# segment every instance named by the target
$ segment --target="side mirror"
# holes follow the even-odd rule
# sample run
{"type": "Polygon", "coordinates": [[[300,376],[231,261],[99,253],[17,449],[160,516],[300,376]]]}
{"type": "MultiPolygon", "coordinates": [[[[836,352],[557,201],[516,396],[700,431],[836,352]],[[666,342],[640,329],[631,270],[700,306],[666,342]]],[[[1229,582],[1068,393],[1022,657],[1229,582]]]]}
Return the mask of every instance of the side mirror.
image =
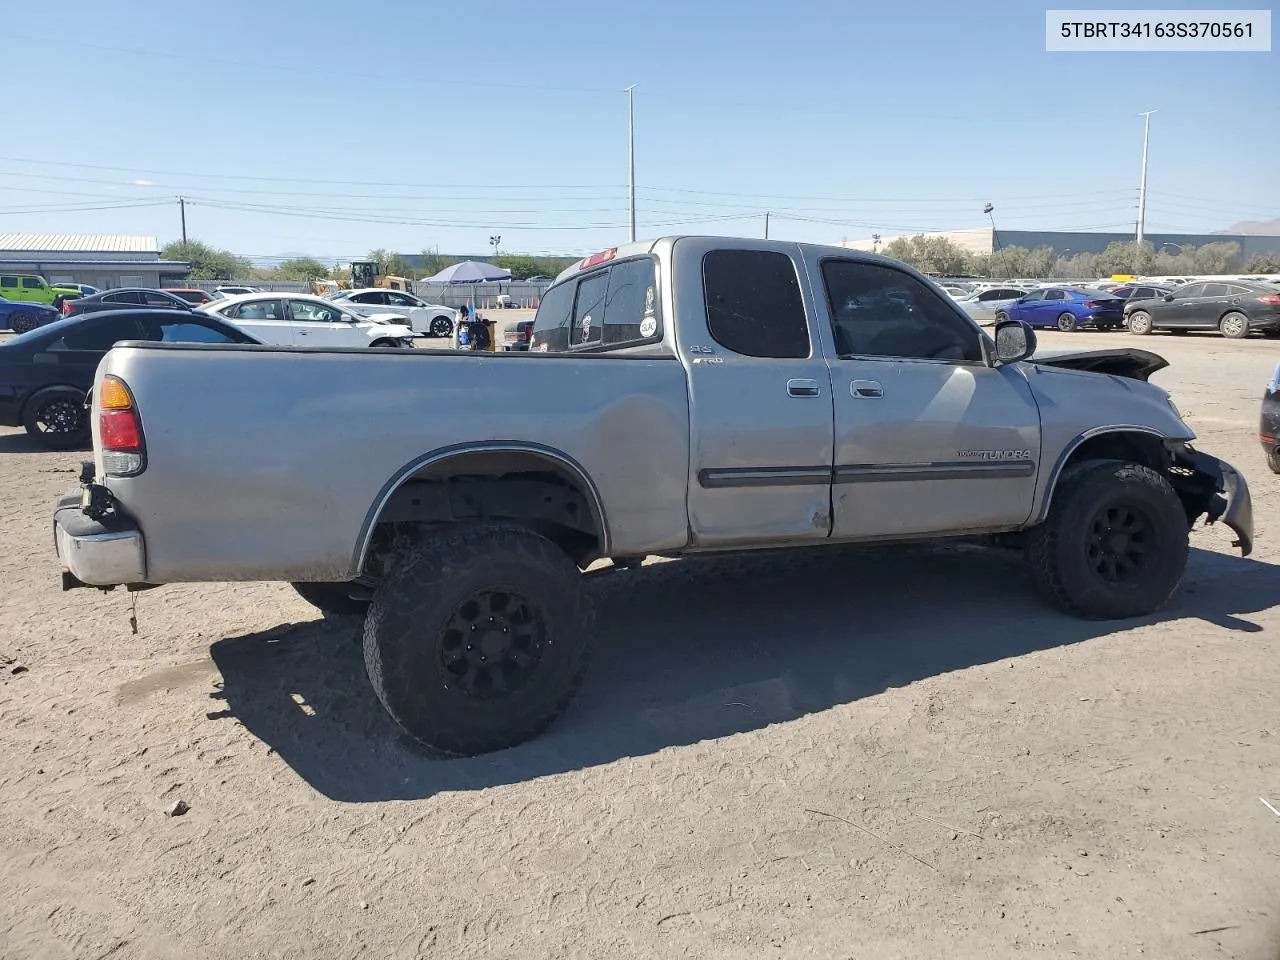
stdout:
{"type": "Polygon", "coordinates": [[[1017,320],[1007,320],[996,324],[995,331],[996,358],[999,363],[1006,364],[1024,360],[1034,354],[1037,344],[1035,332],[1027,323],[1017,320]]]}
{"type": "Polygon", "coordinates": [[[1173,301],[1175,299],[1173,294],[1166,294],[1163,298],[1164,301],[1167,302],[1173,301]]]}

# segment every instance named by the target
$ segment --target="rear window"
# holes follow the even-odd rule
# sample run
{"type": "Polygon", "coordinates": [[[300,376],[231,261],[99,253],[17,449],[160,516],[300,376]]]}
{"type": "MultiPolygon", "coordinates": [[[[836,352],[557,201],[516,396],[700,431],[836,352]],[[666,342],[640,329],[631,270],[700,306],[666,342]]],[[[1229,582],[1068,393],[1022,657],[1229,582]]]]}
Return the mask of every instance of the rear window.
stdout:
{"type": "Polygon", "coordinates": [[[575,346],[587,346],[601,342],[604,316],[604,304],[608,286],[608,271],[586,277],[578,283],[572,326],[570,332],[570,345],[575,346]]]}
{"type": "Polygon", "coordinates": [[[141,317],[146,339],[163,342],[221,344],[249,342],[247,337],[236,336],[208,324],[187,320],[161,320],[141,317]]]}
{"type": "Polygon", "coordinates": [[[709,330],[713,339],[726,348],[744,356],[779,358],[804,358],[810,355],[810,342],[806,316],[795,266],[788,255],[770,251],[718,250],[707,253],[703,260],[704,294],[709,330]]]}
{"type": "Polygon", "coordinates": [[[609,267],[551,288],[543,297],[533,324],[530,347],[533,352],[561,352],[580,349],[592,351],[614,349],[656,341],[662,334],[654,261],[649,256],[615,263],[609,267]]]}
{"type": "Polygon", "coordinates": [[[573,282],[567,282],[550,289],[544,294],[535,316],[533,333],[531,339],[531,350],[538,352],[565,352],[568,348],[569,326],[577,284],[573,282]]]}
{"type": "Polygon", "coordinates": [[[103,314],[90,320],[82,321],[77,328],[68,330],[62,337],[62,343],[68,350],[108,351],[117,341],[140,338],[140,333],[137,325],[132,316],[125,314],[104,313],[103,312],[103,314]]]}

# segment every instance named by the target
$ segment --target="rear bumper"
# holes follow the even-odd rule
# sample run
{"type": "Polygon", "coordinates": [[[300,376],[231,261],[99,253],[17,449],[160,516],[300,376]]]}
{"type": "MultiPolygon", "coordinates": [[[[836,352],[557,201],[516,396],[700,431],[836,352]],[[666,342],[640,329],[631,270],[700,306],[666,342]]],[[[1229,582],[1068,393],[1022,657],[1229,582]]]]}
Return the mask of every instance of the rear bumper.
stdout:
{"type": "Polygon", "coordinates": [[[143,582],[145,578],[145,550],[143,534],[134,521],[117,514],[98,520],[92,519],[82,511],[81,491],[77,490],[60,497],[55,508],[53,520],[55,548],[63,573],[63,590],[81,586],[110,586],[143,582]]]}

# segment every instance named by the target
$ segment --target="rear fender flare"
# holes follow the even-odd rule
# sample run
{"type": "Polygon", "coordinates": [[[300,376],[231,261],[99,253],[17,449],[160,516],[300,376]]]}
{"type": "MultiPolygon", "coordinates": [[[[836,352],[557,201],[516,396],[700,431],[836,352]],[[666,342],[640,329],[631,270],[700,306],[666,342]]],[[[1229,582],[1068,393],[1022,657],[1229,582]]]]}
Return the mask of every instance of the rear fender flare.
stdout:
{"type": "Polygon", "coordinates": [[[463,455],[477,453],[525,453],[541,459],[569,474],[586,494],[591,508],[593,521],[600,532],[600,556],[609,556],[610,534],[600,493],[582,465],[567,454],[548,446],[530,442],[457,443],[431,452],[405,464],[382,488],[363,521],[352,560],[351,575],[354,579],[364,567],[378,518],[394,493],[413,476],[423,469],[463,455]]]}

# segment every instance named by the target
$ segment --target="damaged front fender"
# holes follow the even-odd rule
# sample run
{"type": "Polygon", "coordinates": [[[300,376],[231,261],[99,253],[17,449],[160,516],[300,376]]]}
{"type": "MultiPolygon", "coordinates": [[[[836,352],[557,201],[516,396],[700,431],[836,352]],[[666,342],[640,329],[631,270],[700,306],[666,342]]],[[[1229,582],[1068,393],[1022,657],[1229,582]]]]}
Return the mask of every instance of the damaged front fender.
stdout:
{"type": "Polygon", "coordinates": [[[1237,536],[1232,545],[1239,548],[1243,557],[1253,552],[1253,515],[1250,492],[1243,476],[1231,465],[1217,458],[1195,450],[1185,444],[1178,444],[1171,449],[1172,459],[1168,477],[1186,508],[1189,523],[1194,524],[1202,514],[1206,516],[1206,525],[1222,520],[1237,536]]]}

